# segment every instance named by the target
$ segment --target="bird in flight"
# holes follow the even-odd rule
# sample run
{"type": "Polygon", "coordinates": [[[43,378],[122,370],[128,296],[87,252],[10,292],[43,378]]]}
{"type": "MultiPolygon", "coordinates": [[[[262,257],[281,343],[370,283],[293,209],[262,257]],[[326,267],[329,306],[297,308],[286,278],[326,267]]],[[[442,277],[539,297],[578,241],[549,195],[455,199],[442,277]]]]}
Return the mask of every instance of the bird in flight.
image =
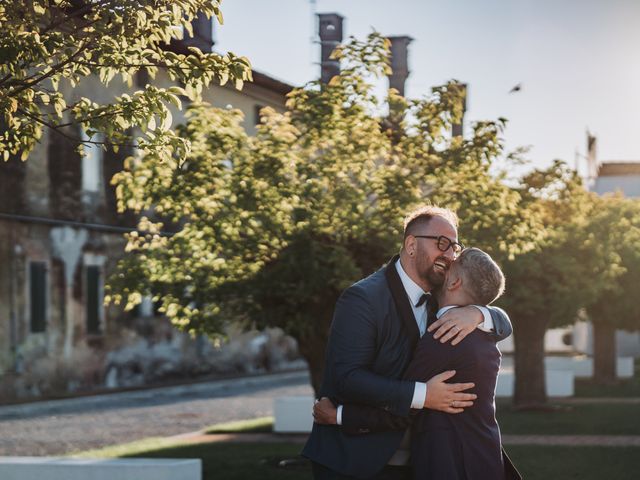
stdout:
{"type": "Polygon", "coordinates": [[[521,83],[517,83],[509,92],[510,94],[513,93],[519,92],[522,88],[522,84],[521,83]]]}

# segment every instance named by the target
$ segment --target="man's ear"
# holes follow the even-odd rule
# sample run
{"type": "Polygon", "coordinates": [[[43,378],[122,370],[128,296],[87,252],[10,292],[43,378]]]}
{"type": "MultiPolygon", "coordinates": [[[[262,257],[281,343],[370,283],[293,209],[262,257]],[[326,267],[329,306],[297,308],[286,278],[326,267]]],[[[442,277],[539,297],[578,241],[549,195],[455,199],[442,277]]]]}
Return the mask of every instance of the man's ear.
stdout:
{"type": "Polygon", "coordinates": [[[462,287],[462,278],[454,273],[454,274],[449,277],[447,284],[447,289],[450,290],[454,290],[458,289],[462,287]]]}
{"type": "Polygon", "coordinates": [[[416,239],[413,235],[409,235],[405,238],[404,243],[404,248],[407,253],[410,257],[415,257],[416,253],[416,239]]]}

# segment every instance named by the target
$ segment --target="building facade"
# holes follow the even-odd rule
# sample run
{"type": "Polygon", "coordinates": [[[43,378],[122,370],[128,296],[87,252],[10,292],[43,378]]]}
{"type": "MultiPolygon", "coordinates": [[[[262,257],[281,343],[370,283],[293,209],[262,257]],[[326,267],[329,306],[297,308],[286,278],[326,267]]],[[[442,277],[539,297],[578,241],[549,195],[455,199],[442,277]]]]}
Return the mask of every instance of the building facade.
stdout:
{"type": "MultiPolygon", "coordinates": [[[[76,147],[61,135],[48,131],[25,163],[14,157],[0,166],[0,330],[0,401],[63,393],[103,386],[128,386],[188,373],[184,370],[208,367],[201,357],[211,355],[211,343],[202,339],[193,339],[174,330],[166,321],[156,318],[152,302],[147,299],[133,313],[125,313],[119,307],[104,307],[104,285],[124,250],[124,233],[135,228],[136,220],[131,214],[117,214],[115,192],[110,183],[112,176],[123,168],[124,159],[133,152],[124,150],[117,152],[85,147],[85,157],[76,153],[76,147]]],[[[261,107],[269,106],[284,111],[286,96],[292,86],[254,70],[253,81],[239,91],[230,86],[212,86],[203,93],[204,100],[215,106],[232,106],[244,112],[247,132],[254,133],[261,107]]],[[[114,82],[107,87],[90,78],[65,93],[68,103],[81,97],[88,97],[97,102],[105,102],[127,91],[129,87],[114,82]]],[[[211,22],[204,17],[194,21],[194,37],[171,44],[170,49],[183,52],[191,44],[205,51],[213,47],[211,22]]],[[[78,127],[69,126],[67,133],[78,139],[85,134],[78,127]]],[[[160,75],[152,82],[164,86],[169,85],[169,79],[160,75]]],[[[141,75],[133,89],[140,88],[150,80],[141,75]]],[[[175,124],[184,118],[181,112],[173,112],[175,124]]]]}

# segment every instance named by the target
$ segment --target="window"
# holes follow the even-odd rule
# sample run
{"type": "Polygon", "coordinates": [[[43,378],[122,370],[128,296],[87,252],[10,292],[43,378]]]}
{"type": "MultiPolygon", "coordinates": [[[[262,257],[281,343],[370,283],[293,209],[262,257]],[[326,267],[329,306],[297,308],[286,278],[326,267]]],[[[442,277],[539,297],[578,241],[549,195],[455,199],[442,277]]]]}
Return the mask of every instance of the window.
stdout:
{"type": "Polygon", "coordinates": [[[264,106],[265,105],[255,104],[254,107],[254,125],[259,125],[261,121],[260,112],[264,106]]]}
{"type": "Polygon", "coordinates": [[[45,332],[46,328],[46,311],[47,291],[47,266],[45,262],[30,262],[29,269],[29,289],[30,311],[30,332],[35,333],[45,332]]]}
{"type": "Polygon", "coordinates": [[[98,335],[102,333],[101,323],[102,313],[103,295],[101,273],[101,267],[97,266],[88,266],[86,269],[86,322],[87,334],[92,335],[98,335]]]}
{"type": "MultiPolygon", "coordinates": [[[[102,186],[103,152],[100,145],[90,144],[84,144],[84,151],[85,155],[82,158],[82,190],[85,192],[91,192],[100,193],[102,186]]],[[[96,134],[91,137],[87,136],[86,132],[82,129],[81,137],[84,142],[89,141],[102,142],[104,137],[100,134],[96,134]]]]}

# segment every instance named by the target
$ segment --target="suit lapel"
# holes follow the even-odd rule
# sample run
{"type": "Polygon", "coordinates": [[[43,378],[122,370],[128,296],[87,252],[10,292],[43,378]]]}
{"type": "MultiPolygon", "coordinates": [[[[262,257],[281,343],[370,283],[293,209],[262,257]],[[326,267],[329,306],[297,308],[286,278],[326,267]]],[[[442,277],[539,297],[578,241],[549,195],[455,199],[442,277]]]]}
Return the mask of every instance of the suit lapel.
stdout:
{"type": "Polygon", "coordinates": [[[419,338],[419,331],[411,305],[401,280],[396,269],[395,263],[399,258],[398,254],[391,259],[385,268],[385,274],[397,311],[410,342],[411,349],[414,350],[419,338]]]}

